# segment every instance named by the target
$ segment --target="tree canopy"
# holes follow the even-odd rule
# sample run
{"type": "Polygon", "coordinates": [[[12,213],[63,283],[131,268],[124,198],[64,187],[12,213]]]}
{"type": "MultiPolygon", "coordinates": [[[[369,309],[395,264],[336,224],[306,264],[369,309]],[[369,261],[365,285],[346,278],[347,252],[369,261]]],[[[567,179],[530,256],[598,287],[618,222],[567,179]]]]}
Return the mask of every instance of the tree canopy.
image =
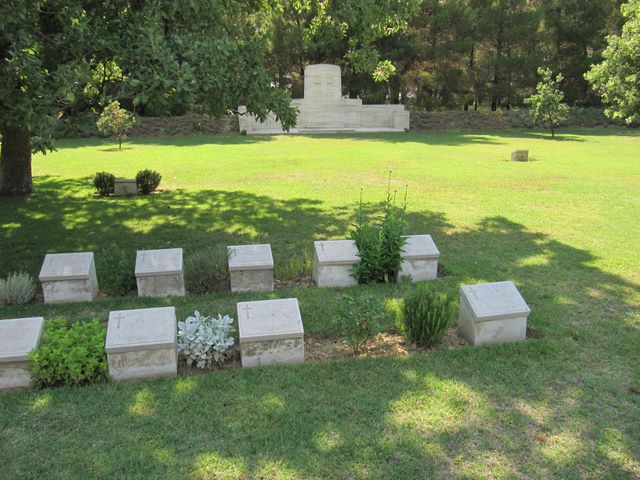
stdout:
{"type": "Polygon", "coordinates": [[[607,47],[603,53],[604,60],[600,64],[592,66],[586,77],[602,96],[604,102],[611,106],[605,111],[613,118],[623,120],[629,124],[640,122],[640,0],[632,0],[621,7],[625,20],[621,35],[612,35],[607,38],[607,47]]]}

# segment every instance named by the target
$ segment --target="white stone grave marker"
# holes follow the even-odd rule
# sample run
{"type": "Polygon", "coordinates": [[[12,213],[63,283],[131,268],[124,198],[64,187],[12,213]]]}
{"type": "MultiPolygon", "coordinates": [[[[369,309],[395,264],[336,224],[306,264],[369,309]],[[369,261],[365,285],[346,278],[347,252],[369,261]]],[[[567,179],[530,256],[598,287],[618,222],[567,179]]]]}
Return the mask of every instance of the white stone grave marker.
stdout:
{"type": "Polygon", "coordinates": [[[137,252],[135,271],[138,292],[138,296],[145,297],[184,296],[185,294],[183,266],[183,251],[180,247],[171,249],[147,250],[137,252]]]}
{"type": "Polygon", "coordinates": [[[98,288],[93,252],[87,252],[76,253],[46,254],[39,276],[39,280],[42,284],[45,303],[57,303],[91,301],[95,298],[98,288]]]}
{"type": "Polygon", "coordinates": [[[430,235],[410,235],[405,237],[407,240],[402,249],[401,255],[402,259],[401,270],[398,276],[398,281],[403,277],[410,277],[414,283],[419,281],[437,279],[438,260],[440,253],[433,240],[430,235]]]}
{"type": "Polygon", "coordinates": [[[274,274],[273,276],[274,263],[270,244],[257,244],[251,245],[228,246],[229,261],[228,261],[230,276],[231,291],[237,292],[252,291],[272,291],[274,287],[274,274]]]}
{"type": "Polygon", "coordinates": [[[42,317],[0,320],[0,390],[26,387],[30,386],[31,376],[27,369],[30,362],[28,355],[31,350],[38,348],[43,331],[44,321],[42,317]]]}
{"type": "Polygon", "coordinates": [[[317,286],[322,287],[344,287],[357,285],[357,281],[350,270],[360,261],[358,254],[358,250],[354,240],[330,240],[326,241],[314,241],[314,256],[313,279],[317,286]]]}
{"type": "Polygon", "coordinates": [[[253,367],[277,364],[299,363],[304,361],[304,331],[297,298],[282,299],[247,302],[239,302],[237,306],[239,341],[240,346],[242,367],[253,367]]]}
{"type": "Polygon", "coordinates": [[[458,328],[461,335],[472,345],[480,345],[488,343],[498,343],[525,340],[527,321],[530,310],[517,288],[511,281],[499,282],[462,286],[460,290],[460,302],[458,322],[458,328]]]}
{"type": "Polygon", "coordinates": [[[110,312],[105,346],[107,354],[110,376],[116,381],[161,376],[169,376],[177,374],[177,321],[174,307],[159,307],[142,309],[115,311],[110,312]]]}

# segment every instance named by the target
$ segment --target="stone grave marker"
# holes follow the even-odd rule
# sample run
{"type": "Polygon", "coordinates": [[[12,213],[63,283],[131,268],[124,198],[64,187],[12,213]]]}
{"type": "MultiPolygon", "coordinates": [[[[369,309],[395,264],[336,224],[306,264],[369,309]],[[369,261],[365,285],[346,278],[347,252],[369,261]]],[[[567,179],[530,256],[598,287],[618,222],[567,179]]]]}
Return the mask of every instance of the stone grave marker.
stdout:
{"type": "Polygon", "coordinates": [[[526,336],[527,321],[530,310],[517,288],[511,281],[499,282],[462,286],[460,290],[460,302],[458,322],[458,329],[461,335],[472,345],[480,345],[490,343],[498,343],[524,340],[526,336]]]}
{"type": "Polygon", "coordinates": [[[270,244],[257,244],[251,245],[228,246],[228,250],[229,260],[228,261],[230,276],[231,291],[235,292],[254,291],[272,291],[274,287],[274,263],[270,244]]]}
{"type": "Polygon", "coordinates": [[[43,331],[44,321],[42,317],[0,320],[0,390],[28,387],[31,381],[31,376],[27,369],[30,362],[28,355],[31,350],[38,348],[43,331]]]}
{"type": "Polygon", "coordinates": [[[314,255],[313,278],[316,285],[320,287],[344,287],[357,285],[357,279],[352,275],[351,270],[360,260],[358,256],[358,250],[354,240],[325,240],[325,241],[314,241],[314,255]]]}
{"type": "Polygon", "coordinates": [[[39,280],[42,284],[45,303],[57,303],[91,301],[95,298],[98,291],[98,285],[95,268],[94,255],[91,251],[78,253],[46,254],[39,276],[39,280]]]}
{"type": "Polygon", "coordinates": [[[110,312],[105,346],[108,360],[109,372],[113,380],[118,381],[140,378],[177,375],[177,321],[174,307],[160,307],[155,308],[115,311],[110,312]]]}
{"type": "Polygon", "coordinates": [[[440,253],[433,240],[430,235],[411,235],[405,236],[406,242],[402,249],[401,257],[402,257],[401,269],[398,275],[398,281],[403,277],[410,277],[413,283],[425,280],[432,280],[437,278],[438,261],[440,253]]]}
{"type": "Polygon", "coordinates": [[[185,296],[183,265],[183,251],[180,247],[171,249],[147,250],[137,252],[135,271],[138,292],[138,296],[145,297],[185,296]]]}
{"type": "Polygon", "coordinates": [[[237,306],[239,341],[240,346],[242,367],[254,367],[278,364],[300,363],[304,361],[304,331],[297,298],[282,299],[246,302],[239,302],[237,306]]]}

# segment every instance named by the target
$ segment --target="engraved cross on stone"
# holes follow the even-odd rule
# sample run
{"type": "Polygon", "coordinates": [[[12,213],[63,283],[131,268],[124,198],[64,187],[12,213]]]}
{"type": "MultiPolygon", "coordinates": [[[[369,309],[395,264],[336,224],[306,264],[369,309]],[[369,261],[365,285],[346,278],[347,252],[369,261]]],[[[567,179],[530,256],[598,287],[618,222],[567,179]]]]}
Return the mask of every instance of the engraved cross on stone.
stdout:
{"type": "Polygon", "coordinates": [[[251,306],[250,306],[246,304],[242,307],[244,310],[244,312],[247,318],[250,318],[250,314],[252,310],[251,306]]]}
{"type": "Polygon", "coordinates": [[[120,321],[124,319],[126,317],[121,313],[119,313],[112,318],[115,320],[116,320],[116,328],[120,329],[120,321]]]}

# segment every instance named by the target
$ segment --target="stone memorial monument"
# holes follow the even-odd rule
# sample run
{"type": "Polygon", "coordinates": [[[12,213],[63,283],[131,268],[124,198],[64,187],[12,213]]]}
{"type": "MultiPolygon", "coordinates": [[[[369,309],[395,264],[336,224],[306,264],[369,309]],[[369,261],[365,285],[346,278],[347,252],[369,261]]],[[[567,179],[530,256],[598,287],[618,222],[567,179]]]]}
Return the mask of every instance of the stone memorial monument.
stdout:
{"type": "Polygon", "coordinates": [[[135,179],[125,179],[119,178],[114,180],[114,196],[130,196],[137,195],[137,185],[135,179]]]}
{"type": "Polygon", "coordinates": [[[142,309],[115,311],[110,312],[105,346],[110,374],[113,380],[118,381],[140,378],[177,375],[177,321],[174,307],[159,307],[142,309]]]}
{"type": "Polygon", "coordinates": [[[31,377],[27,367],[30,361],[28,355],[31,350],[38,348],[43,331],[44,321],[42,317],[0,320],[0,390],[28,387],[31,381],[31,377]]]}
{"type": "Polygon", "coordinates": [[[320,287],[345,287],[357,285],[357,281],[350,270],[361,260],[358,256],[358,250],[355,241],[351,240],[331,240],[329,241],[314,241],[314,250],[313,279],[316,285],[320,287]]]}
{"type": "Polygon", "coordinates": [[[183,250],[180,248],[173,249],[147,250],[137,252],[135,269],[135,273],[137,284],[138,296],[145,297],[185,296],[183,265],[183,250]]]}
{"type": "MultiPolygon", "coordinates": [[[[375,105],[363,105],[361,99],[343,98],[340,66],[328,64],[307,65],[304,74],[304,98],[292,100],[292,105],[298,109],[299,113],[296,126],[289,133],[404,131],[409,128],[410,115],[403,105],[397,104],[375,105]]],[[[254,116],[246,114],[246,108],[242,105],[239,109],[239,129],[250,134],[269,134],[286,133],[279,122],[271,112],[265,122],[261,122],[254,116]]]]}
{"type": "Polygon", "coordinates": [[[274,287],[274,274],[273,276],[274,263],[270,244],[258,244],[254,245],[228,246],[228,252],[229,258],[228,263],[230,278],[231,291],[235,292],[252,291],[272,291],[274,287]]]}
{"type": "Polygon", "coordinates": [[[526,336],[527,321],[530,310],[520,293],[511,281],[499,282],[462,286],[460,290],[460,300],[458,324],[458,329],[461,335],[472,345],[480,345],[490,343],[499,343],[524,340],[526,336]]]}
{"type": "Polygon", "coordinates": [[[410,277],[413,283],[425,280],[432,280],[437,278],[438,260],[440,253],[433,240],[430,235],[411,235],[405,236],[406,242],[402,249],[401,256],[402,260],[401,269],[398,275],[398,281],[405,277],[410,277]]]}
{"type": "Polygon", "coordinates": [[[91,301],[95,298],[98,291],[98,285],[95,267],[94,256],[92,252],[50,254],[46,255],[38,278],[42,284],[45,303],[57,303],[91,301]]]}
{"type": "Polygon", "coordinates": [[[246,302],[237,302],[238,328],[242,368],[255,367],[278,364],[300,363],[304,361],[304,331],[297,298],[282,299],[246,302]]]}

